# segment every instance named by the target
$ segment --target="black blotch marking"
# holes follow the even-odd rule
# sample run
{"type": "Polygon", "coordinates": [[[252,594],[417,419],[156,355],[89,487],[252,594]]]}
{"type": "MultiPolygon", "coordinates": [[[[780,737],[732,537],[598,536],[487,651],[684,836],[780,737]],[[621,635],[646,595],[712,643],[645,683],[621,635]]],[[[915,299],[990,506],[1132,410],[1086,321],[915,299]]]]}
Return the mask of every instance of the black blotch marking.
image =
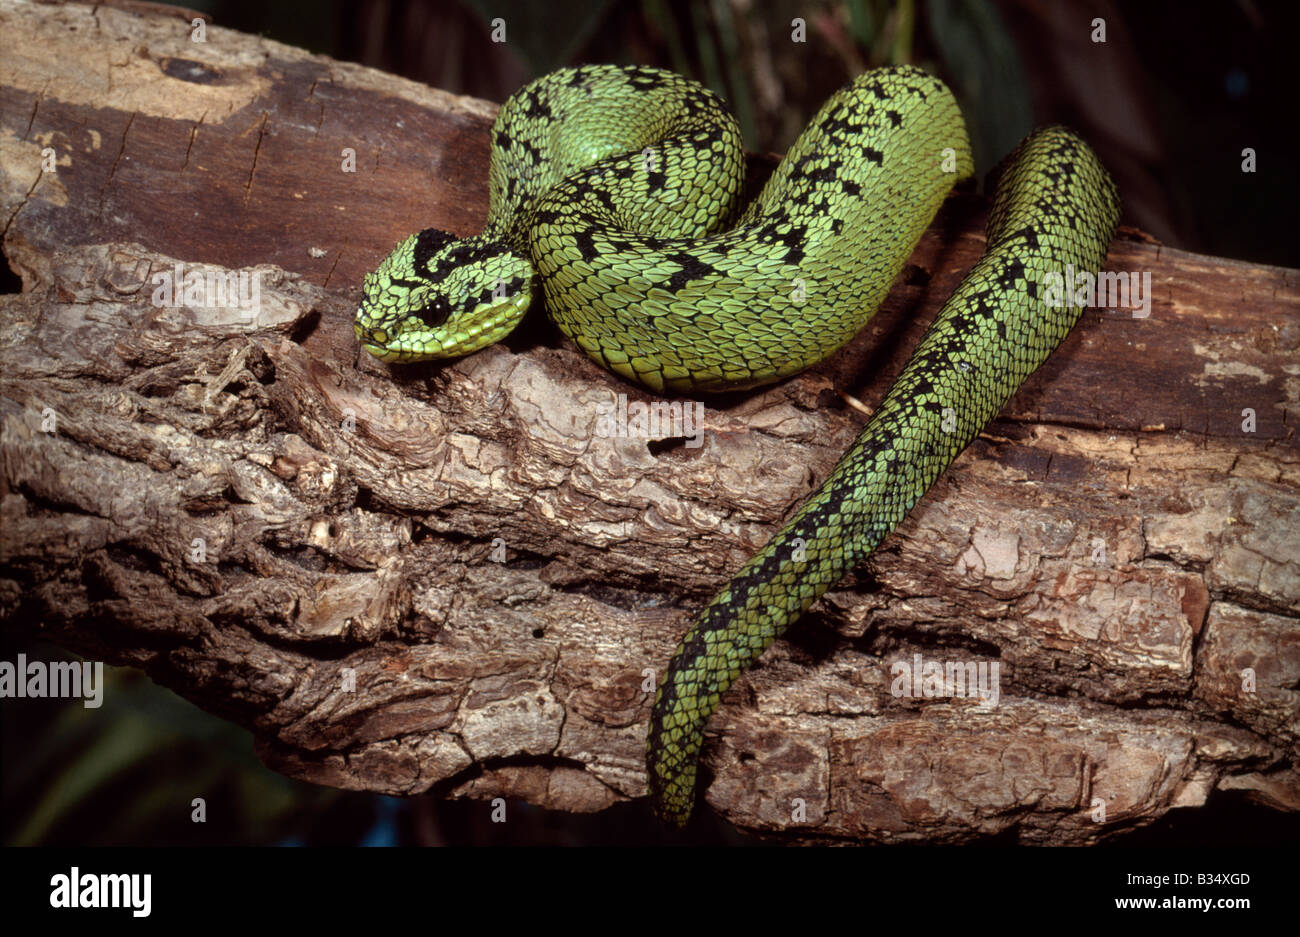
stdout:
{"type": "Polygon", "coordinates": [[[725,112],[725,108],[718,97],[710,91],[693,91],[687,94],[682,98],[681,105],[684,112],[689,116],[694,116],[712,111],[717,112],[725,112]]]}
{"type": "Polygon", "coordinates": [[[436,281],[440,280],[458,267],[472,265],[509,251],[508,245],[497,242],[489,242],[478,244],[462,242],[442,253],[436,265],[431,266],[430,277],[436,281]]]}
{"type": "Polygon", "coordinates": [[[681,265],[682,269],[672,275],[664,287],[668,292],[676,293],[692,280],[702,279],[708,276],[719,274],[718,270],[694,256],[686,253],[671,254],[665,258],[681,265]]]}
{"type": "Polygon", "coordinates": [[[863,129],[863,124],[851,122],[848,118],[839,116],[840,111],[836,110],[835,116],[829,118],[823,122],[822,127],[827,134],[833,137],[840,138],[848,136],[863,129]]]}
{"type": "Polygon", "coordinates": [[[711,148],[714,143],[721,142],[724,136],[724,128],[720,125],[716,125],[702,133],[695,135],[692,139],[697,146],[696,148],[711,148]]]}
{"type": "Polygon", "coordinates": [[[528,94],[526,98],[527,105],[524,111],[526,117],[545,119],[553,116],[550,106],[535,87],[528,94]]]}
{"type": "Polygon", "coordinates": [[[974,294],[972,306],[972,315],[979,318],[994,318],[997,311],[997,306],[990,301],[991,294],[984,292],[974,294]]]}
{"type": "Polygon", "coordinates": [[[530,161],[535,165],[539,165],[543,162],[541,153],[537,146],[536,146],[526,139],[519,139],[517,142],[527,155],[530,161]]]}
{"type": "Polygon", "coordinates": [[[877,79],[865,87],[872,92],[874,96],[880,99],[892,99],[892,96],[877,79]]]}
{"type": "Polygon", "coordinates": [[[592,230],[588,229],[580,232],[574,238],[575,245],[579,251],[581,256],[584,261],[590,261],[596,257],[598,252],[594,244],[592,230]]]}
{"type": "Polygon", "coordinates": [[[1037,249],[1040,243],[1037,231],[1031,225],[1027,225],[1010,235],[1014,238],[1020,238],[1027,247],[1037,249]]]}
{"type": "Polygon", "coordinates": [[[806,237],[806,229],[800,226],[792,226],[786,232],[781,232],[779,226],[782,221],[786,220],[784,211],[779,211],[773,215],[773,220],[766,226],[756,232],[759,238],[765,242],[774,244],[779,243],[787,246],[787,252],[783,260],[787,264],[798,264],[804,257],[802,246],[806,237]]]}
{"type": "Polygon", "coordinates": [[[1004,270],[998,277],[998,281],[999,285],[1005,288],[1011,288],[1019,281],[1025,279],[1025,268],[1022,262],[1017,259],[1009,262],[1004,270]]]}
{"type": "Polygon", "coordinates": [[[805,168],[807,164],[815,158],[813,154],[809,153],[800,157],[791,164],[790,177],[792,180],[807,175],[805,168]]]}
{"type": "Polygon", "coordinates": [[[430,263],[433,256],[454,239],[454,235],[438,229],[428,228],[418,233],[414,250],[414,263],[417,274],[433,273],[430,263]]]}

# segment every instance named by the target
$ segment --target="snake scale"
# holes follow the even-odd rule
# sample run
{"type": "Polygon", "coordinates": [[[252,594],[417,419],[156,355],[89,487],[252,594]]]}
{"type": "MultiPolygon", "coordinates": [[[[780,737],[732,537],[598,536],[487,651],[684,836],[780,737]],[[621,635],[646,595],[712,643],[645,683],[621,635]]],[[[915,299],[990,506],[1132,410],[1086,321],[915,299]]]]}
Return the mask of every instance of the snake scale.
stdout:
{"type": "MultiPolygon", "coordinates": [[[[406,238],[366,280],[354,328],[363,347],[385,361],[402,362],[466,355],[511,332],[540,292],[552,320],[588,355],[613,372],[658,392],[720,391],[771,383],[825,359],[858,332],[873,315],[953,184],[974,172],[966,130],[954,96],[940,80],[910,65],[869,71],[835,93],[807,126],[752,204],[739,206],[745,167],[739,128],[720,98],[691,80],[649,67],[588,66],[551,73],[525,86],[504,104],[492,130],[489,221],[481,234],[460,240],[431,228],[406,238]]],[[[1043,277],[1066,269],[1098,271],[1115,230],[1120,204],[1113,181],[1087,144],[1065,127],[1047,127],[1031,133],[1003,163],[988,220],[986,251],[948,299],[886,397],[820,488],[705,607],[676,651],[654,700],[647,749],[648,786],[659,816],[679,826],[690,816],[704,725],[736,677],[848,570],[873,550],[1069,332],[1083,307],[1047,303],[1043,277]]]]}

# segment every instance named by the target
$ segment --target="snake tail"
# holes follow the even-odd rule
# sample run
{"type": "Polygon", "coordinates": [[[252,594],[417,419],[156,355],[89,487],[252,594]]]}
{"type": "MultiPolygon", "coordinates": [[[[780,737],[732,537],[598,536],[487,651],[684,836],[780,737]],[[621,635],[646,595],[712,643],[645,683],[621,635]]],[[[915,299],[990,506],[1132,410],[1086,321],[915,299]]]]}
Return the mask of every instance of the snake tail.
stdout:
{"type": "Polygon", "coordinates": [[[683,826],[691,814],[704,726],[733,680],[850,568],[870,554],[1070,331],[1082,313],[1082,306],[1048,304],[1044,278],[1073,269],[1096,272],[1103,262],[1119,216],[1119,199],[1113,181],[1089,146],[1065,127],[1046,127],[1029,135],[1004,162],[988,220],[986,251],[948,299],[876,412],[822,485],[772,540],[707,604],[677,649],[655,696],[647,745],[648,781],[656,812],[671,825],[683,826]]]}

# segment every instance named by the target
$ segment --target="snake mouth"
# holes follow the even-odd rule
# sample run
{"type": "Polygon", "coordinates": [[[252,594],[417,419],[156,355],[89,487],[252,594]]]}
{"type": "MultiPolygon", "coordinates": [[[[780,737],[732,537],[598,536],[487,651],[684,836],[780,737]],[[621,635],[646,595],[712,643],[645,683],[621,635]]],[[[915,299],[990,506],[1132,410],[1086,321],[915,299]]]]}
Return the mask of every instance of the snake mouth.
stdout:
{"type": "Polygon", "coordinates": [[[384,347],[364,341],[361,346],[374,357],[386,363],[413,363],[432,360],[457,358],[462,356],[457,352],[433,348],[424,345],[403,345],[399,342],[384,347]]]}
{"type": "Polygon", "coordinates": [[[375,357],[380,360],[386,361],[391,360],[395,357],[394,353],[385,347],[376,345],[363,341],[361,347],[375,357]]]}
{"type": "Polygon", "coordinates": [[[360,321],[354,321],[354,334],[363,349],[379,360],[387,362],[410,361],[414,356],[414,349],[402,349],[399,338],[386,329],[365,327],[360,321]]]}
{"type": "Polygon", "coordinates": [[[455,355],[427,342],[414,343],[409,341],[403,341],[400,336],[388,336],[384,339],[367,332],[359,325],[354,327],[361,346],[364,350],[379,360],[389,363],[408,363],[437,358],[454,357],[455,355]]]}

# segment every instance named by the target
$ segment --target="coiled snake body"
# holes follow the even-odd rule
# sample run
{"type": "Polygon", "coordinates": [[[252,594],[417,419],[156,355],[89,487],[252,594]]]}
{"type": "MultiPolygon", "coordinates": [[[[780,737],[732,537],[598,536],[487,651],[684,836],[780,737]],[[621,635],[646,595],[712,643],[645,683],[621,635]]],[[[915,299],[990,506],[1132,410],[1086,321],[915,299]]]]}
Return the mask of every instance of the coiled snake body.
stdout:
{"type": "MultiPolygon", "coordinates": [[[[833,95],[805,129],[752,205],[739,208],[745,166],[738,128],[719,98],[695,83],[657,68],[596,66],[552,72],[508,99],[493,128],[489,221],[483,233],[460,241],[431,228],[407,239],[367,279],[354,330],[365,348],[386,361],[408,361],[463,355],[500,339],[516,325],[540,289],[551,317],[572,340],[604,367],[657,391],[711,391],[768,384],[823,360],[859,331],[878,306],[952,185],[973,171],[965,127],[951,92],[936,78],[909,66],[870,71],[833,95]]],[[[704,725],[735,678],[847,570],[870,553],[1068,333],[1083,309],[1046,302],[1044,278],[1073,268],[1096,272],[1104,258],[1120,212],[1114,184],[1086,143],[1062,127],[1033,132],[1004,163],[987,226],[987,249],[944,306],[856,443],[780,532],[708,603],[676,651],[654,701],[647,751],[649,788],[659,815],[680,826],[690,815],[704,725]]]]}

